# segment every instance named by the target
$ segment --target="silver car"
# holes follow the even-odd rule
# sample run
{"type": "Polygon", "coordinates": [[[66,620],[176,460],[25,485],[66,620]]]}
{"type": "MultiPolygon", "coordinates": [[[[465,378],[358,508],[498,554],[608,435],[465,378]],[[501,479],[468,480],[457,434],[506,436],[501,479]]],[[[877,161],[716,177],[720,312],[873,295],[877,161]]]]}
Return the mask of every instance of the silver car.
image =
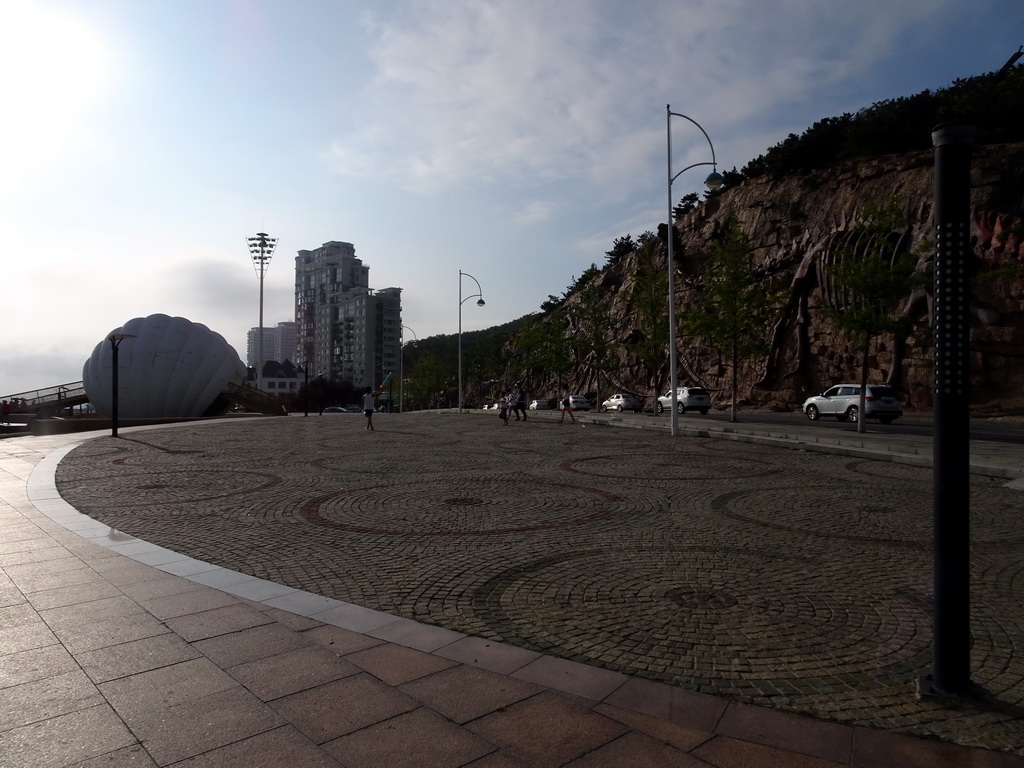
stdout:
{"type": "MultiPolygon", "coordinates": [[[[677,387],[677,410],[678,414],[684,414],[688,411],[698,411],[702,414],[707,414],[711,406],[710,394],[703,387],[677,387]]],[[[657,399],[656,412],[660,414],[671,407],[671,390],[657,399]]]]}
{"type": "Polygon", "coordinates": [[[618,393],[613,395],[602,403],[600,409],[602,411],[614,410],[620,412],[626,410],[630,410],[640,413],[643,409],[643,400],[634,395],[626,393],[618,393]]]}
{"type": "MultiPolygon", "coordinates": [[[[856,422],[860,419],[859,406],[860,386],[852,384],[842,384],[831,387],[820,395],[807,398],[802,407],[803,413],[812,421],[824,416],[833,416],[840,421],[856,422]]],[[[902,405],[896,394],[890,387],[881,385],[868,385],[864,405],[865,409],[864,418],[877,420],[884,424],[889,424],[903,414],[902,405]]]]}

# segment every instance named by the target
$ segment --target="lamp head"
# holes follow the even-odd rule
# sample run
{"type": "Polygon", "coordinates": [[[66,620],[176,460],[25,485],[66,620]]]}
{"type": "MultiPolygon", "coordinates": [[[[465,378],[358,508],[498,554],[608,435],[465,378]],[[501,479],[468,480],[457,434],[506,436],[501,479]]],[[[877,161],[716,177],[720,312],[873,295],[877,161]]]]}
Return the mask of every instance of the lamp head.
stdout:
{"type": "Polygon", "coordinates": [[[710,190],[714,191],[719,189],[724,185],[725,181],[724,177],[716,171],[714,171],[705,178],[705,184],[710,190]]]}
{"type": "Polygon", "coordinates": [[[477,306],[479,306],[481,307],[485,305],[485,301],[481,298],[477,300],[477,306]]]}

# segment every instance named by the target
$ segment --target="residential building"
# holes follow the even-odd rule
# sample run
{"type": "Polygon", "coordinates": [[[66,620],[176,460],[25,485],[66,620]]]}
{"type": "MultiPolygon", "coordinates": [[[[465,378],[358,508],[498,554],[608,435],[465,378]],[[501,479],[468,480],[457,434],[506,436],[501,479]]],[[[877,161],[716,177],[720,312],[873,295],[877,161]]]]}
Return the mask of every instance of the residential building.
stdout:
{"type": "Polygon", "coordinates": [[[397,372],[401,341],[401,288],[369,289],[369,270],[355,254],[354,245],[331,240],[315,250],[299,250],[296,259],[295,295],[296,299],[296,365],[309,365],[310,375],[326,374],[332,381],[349,381],[357,388],[379,385],[388,372],[397,372]]]}
{"type": "Polygon", "coordinates": [[[274,361],[293,360],[296,356],[296,323],[292,321],[278,322],[275,327],[263,327],[263,355],[257,355],[259,344],[260,329],[256,326],[247,333],[247,367],[252,368],[258,365],[260,361],[274,361]]]}
{"type": "MultiPolygon", "coordinates": [[[[270,394],[281,395],[294,394],[298,392],[305,379],[304,375],[287,358],[281,362],[274,360],[264,361],[259,387],[270,394]]],[[[248,378],[251,385],[256,385],[254,370],[250,369],[248,378]]]]}

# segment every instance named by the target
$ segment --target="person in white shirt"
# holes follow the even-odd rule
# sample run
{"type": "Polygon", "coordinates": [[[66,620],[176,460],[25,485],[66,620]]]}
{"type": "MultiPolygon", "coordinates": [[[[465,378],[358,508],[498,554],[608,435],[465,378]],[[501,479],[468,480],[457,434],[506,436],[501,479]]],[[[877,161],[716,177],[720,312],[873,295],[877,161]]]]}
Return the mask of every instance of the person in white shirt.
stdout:
{"type": "Polygon", "coordinates": [[[367,386],[362,399],[362,406],[366,419],[366,429],[374,432],[372,418],[375,408],[374,395],[370,386],[367,386]]]}

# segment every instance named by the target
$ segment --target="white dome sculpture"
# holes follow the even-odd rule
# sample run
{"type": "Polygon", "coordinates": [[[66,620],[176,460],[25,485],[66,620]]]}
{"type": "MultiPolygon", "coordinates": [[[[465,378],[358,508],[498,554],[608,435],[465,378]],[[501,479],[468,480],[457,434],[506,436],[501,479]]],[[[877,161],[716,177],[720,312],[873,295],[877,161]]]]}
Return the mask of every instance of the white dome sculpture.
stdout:
{"type": "Polygon", "coordinates": [[[129,335],[135,338],[123,338],[118,349],[118,419],[181,418],[217,415],[224,412],[229,404],[219,396],[231,386],[245,383],[247,371],[237,354],[224,338],[204,325],[163,314],[155,314],[144,318],[134,318],[115,330],[96,346],[83,368],[83,384],[90,401],[101,414],[111,418],[113,376],[111,335],[129,335]]]}

